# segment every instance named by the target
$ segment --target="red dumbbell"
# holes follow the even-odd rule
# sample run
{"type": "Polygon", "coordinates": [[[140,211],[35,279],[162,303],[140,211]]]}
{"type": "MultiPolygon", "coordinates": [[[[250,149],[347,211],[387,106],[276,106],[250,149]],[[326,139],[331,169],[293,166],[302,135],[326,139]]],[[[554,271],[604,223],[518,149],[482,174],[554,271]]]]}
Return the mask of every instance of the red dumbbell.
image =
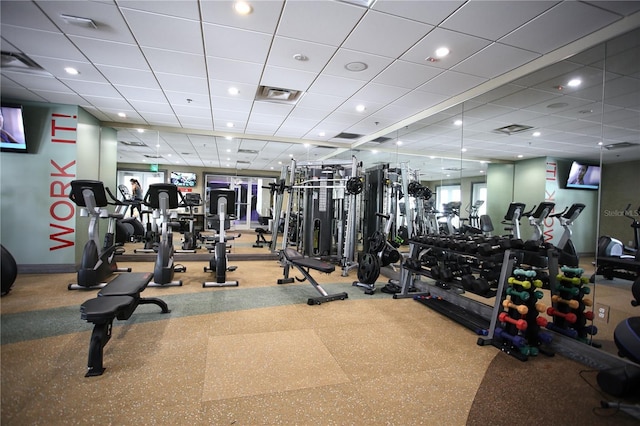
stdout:
{"type": "Polygon", "coordinates": [[[512,318],[505,312],[501,312],[498,318],[500,322],[510,323],[515,325],[517,329],[522,331],[526,330],[528,325],[526,321],[522,319],[516,319],[512,318]]]}
{"type": "Polygon", "coordinates": [[[560,312],[553,308],[554,307],[549,307],[547,310],[547,315],[552,316],[563,318],[568,322],[571,323],[575,323],[577,319],[576,315],[572,313],[566,313],[560,312]]]}
{"type": "Polygon", "coordinates": [[[540,317],[536,317],[536,321],[537,325],[542,327],[546,327],[548,323],[548,321],[546,318],[542,317],[538,316],[540,317]]]}

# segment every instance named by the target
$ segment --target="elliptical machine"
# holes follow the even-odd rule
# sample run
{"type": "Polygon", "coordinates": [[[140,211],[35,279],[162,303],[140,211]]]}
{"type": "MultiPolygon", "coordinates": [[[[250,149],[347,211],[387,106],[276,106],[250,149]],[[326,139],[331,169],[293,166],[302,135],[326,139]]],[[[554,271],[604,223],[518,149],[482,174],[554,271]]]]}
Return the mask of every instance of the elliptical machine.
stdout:
{"type": "MultiPolygon", "coordinates": [[[[118,203],[109,203],[107,199],[108,188],[105,188],[103,182],[92,180],[75,180],[70,183],[71,189],[69,197],[81,210],[81,216],[90,217],[88,232],[90,237],[84,247],[80,267],[77,273],[77,283],[68,284],[68,290],[89,289],[99,289],[108,284],[104,281],[116,272],[131,272],[131,268],[118,268],[115,258],[117,251],[117,247],[115,243],[115,232],[116,220],[123,217],[123,213],[118,212],[110,213],[106,208],[109,204],[113,205],[118,203]],[[99,238],[99,219],[108,219],[108,229],[101,249],[99,238]]],[[[116,198],[109,192],[112,199],[116,198]]]]}
{"type": "MultiPolygon", "coordinates": [[[[596,275],[601,275],[607,279],[620,278],[626,280],[635,281],[640,279],[640,250],[637,249],[640,245],[640,223],[637,218],[630,215],[630,203],[622,214],[633,221],[630,226],[634,229],[634,247],[625,247],[623,243],[615,239],[608,236],[602,236],[598,239],[597,256],[597,268],[596,272],[591,278],[593,283],[596,275]]],[[[636,212],[637,216],[640,216],[640,206],[636,212]]]]}
{"type": "Polygon", "coordinates": [[[228,189],[215,189],[210,191],[209,196],[209,214],[219,221],[219,231],[214,245],[213,254],[210,258],[208,267],[204,266],[204,272],[215,272],[216,280],[214,281],[203,282],[203,288],[212,287],[223,287],[238,286],[239,282],[236,280],[227,281],[226,277],[226,272],[231,272],[236,270],[238,266],[228,266],[227,248],[226,243],[228,239],[233,239],[233,237],[225,237],[225,230],[230,227],[229,220],[226,216],[233,217],[235,213],[235,191],[228,189]]]}
{"type": "Polygon", "coordinates": [[[161,226],[160,237],[154,270],[154,275],[153,282],[149,283],[148,286],[182,286],[182,280],[173,280],[175,272],[186,272],[186,267],[178,264],[174,264],[174,252],[172,227],[178,225],[170,222],[169,210],[179,208],[179,202],[178,197],[182,198],[182,195],[175,184],[158,183],[150,185],[143,201],[144,204],[153,209],[153,217],[160,220],[161,226]]]}

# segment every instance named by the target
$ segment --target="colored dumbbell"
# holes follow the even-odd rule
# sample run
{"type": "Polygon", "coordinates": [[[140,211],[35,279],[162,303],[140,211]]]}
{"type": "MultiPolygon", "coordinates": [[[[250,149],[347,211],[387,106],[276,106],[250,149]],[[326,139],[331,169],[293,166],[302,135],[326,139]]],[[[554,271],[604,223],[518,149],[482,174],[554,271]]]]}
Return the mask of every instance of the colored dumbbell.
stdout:
{"type": "Polygon", "coordinates": [[[511,334],[507,332],[499,327],[496,327],[494,334],[502,339],[510,341],[514,346],[519,347],[524,347],[526,344],[526,340],[521,336],[511,334]]]}
{"type": "Polygon", "coordinates": [[[541,302],[537,302],[535,305],[536,311],[543,313],[547,311],[547,305],[541,302]]]}
{"type": "Polygon", "coordinates": [[[536,324],[541,327],[546,327],[548,323],[548,321],[546,318],[539,316],[537,317],[536,318],[536,324]]]}
{"type": "Polygon", "coordinates": [[[516,311],[522,315],[526,315],[528,312],[528,307],[525,305],[517,305],[513,303],[512,303],[510,299],[505,299],[502,303],[504,308],[507,309],[512,308],[510,309],[515,309],[516,311]]]}
{"type": "Polygon", "coordinates": [[[584,269],[580,268],[575,268],[564,266],[559,269],[564,273],[570,275],[568,276],[573,276],[580,277],[584,273],[584,269]]]}
{"type": "Polygon", "coordinates": [[[568,283],[575,285],[580,285],[582,280],[578,277],[568,277],[562,274],[558,274],[557,277],[558,281],[568,283]]]}
{"type": "Polygon", "coordinates": [[[548,344],[552,342],[553,338],[551,334],[543,332],[538,333],[538,337],[542,343],[548,344]]]}
{"type": "Polygon", "coordinates": [[[556,288],[561,292],[566,292],[570,294],[572,296],[578,296],[580,292],[580,289],[576,287],[567,287],[560,285],[556,288]]]}
{"type": "Polygon", "coordinates": [[[558,311],[554,308],[553,307],[549,307],[546,312],[549,316],[562,318],[566,320],[567,322],[571,323],[575,323],[577,319],[576,315],[572,313],[565,313],[558,311]]]}
{"type": "Polygon", "coordinates": [[[553,295],[552,298],[552,302],[557,303],[561,303],[567,305],[572,309],[578,309],[580,303],[576,300],[568,300],[564,299],[557,295],[553,295]]]}
{"type": "Polygon", "coordinates": [[[516,276],[523,276],[527,278],[534,278],[536,275],[536,271],[532,270],[516,269],[513,271],[513,275],[516,276]]]}
{"type": "Polygon", "coordinates": [[[542,299],[544,297],[544,293],[543,293],[540,291],[534,291],[533,293],[536,298],[538,299],[542,299]]]}
{"type": "Polygon", "coordinates": [[[585,294],[590,294],[590,290],[592,290],[588,287],[581,287],[582,293],[585,294]]]}
{"type": "Polygon", "coordinates": [[[506,290],[507,295],[519,297],[521,300],[526,302],[529,298],[531,294],[525,291],[518,291],[510,287],[509,286],[506,290]]]}
{"type": "Polygon", "coordinates": [[[560,327],[555,324],[551,322],[549,322],[546,327],[548,329],[564,335],[574,339],[577,338],[578,334],[576,330],[571,329],[567,329],[560,327]]]}
{"type": "Polygon", "coordinates": [[[526,290],[530,288],[531,288],[531,282],[527,280],[523,281],[519,280],[514,277],[509,277],[508,280],[508,284],[511,285],[518,285],[522,287],[522,288],[526,290]]]}
{"type": "Polygon", "coordinates": [[[585,306],[590,307],[593,305],[593,301],[591,299],[587,298],[583,298],[582,301],[585,306]]]}
{"type": "Polygon", "coordinates": [[[593,320],[594,319],[594,315],[593,311],[585,311],[584,314],[585,318],[589,320],[593,320]]]}
{"type": "Polygon", "coordinates": [[[518,330],[524,331],[526,330],[528,325],[526,321],[522,319],[518,319],[512,318],[505,312],[501,312],[498,318],[500,322],[509,323],[515,325],[518,330]]]}
{"type": "Polygon", "coordinates": [[[597,334],[598,332],[598,330],[596,326],[592,325],[585,327],[585,331],[592,336],[597,334]]]}

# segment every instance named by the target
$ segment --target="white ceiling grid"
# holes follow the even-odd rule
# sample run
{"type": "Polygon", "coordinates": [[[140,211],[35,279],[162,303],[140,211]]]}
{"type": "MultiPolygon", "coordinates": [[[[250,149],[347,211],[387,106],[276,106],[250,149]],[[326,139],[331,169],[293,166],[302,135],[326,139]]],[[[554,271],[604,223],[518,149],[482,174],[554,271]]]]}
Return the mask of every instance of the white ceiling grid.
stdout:
{"type": "MultiPolygon", "coordinates": [[[[293,155],[308,159],[350,155],[354,152],[366,162],[382,161],[371,149],[394,152],[396,159],[430,155],[457,158],[462,130],[451,126],[452,112],[442,112],[450,98],[468,100],[509,71],[518,71],[582,37],[612,28],[637,28],[640,24],[640,1],[430,1],[376,0],[367,7],[356,1],[310,0],[261,0],[251,2],[253,13],[242,17],[234,12],[231,0],[101,1],[1,1],[2,51],[26,54],[45,70],[39,74],[0,69],[2,97],[80,105],[100,120],[117,128],[119,141],[144,143],[144,147],[119,143],[119,162],[152,162],[145,155],[161,155],[160,163],[262,170],[277,169],[293,155]],[[295,105],[254,99],[260,85],[304,91],[295,105]],[[98,28],[68,24],[61,14],[90,18],[98,28]],[[428,60],[442,44],[450,48],[450,56],[439,60],[428,60]],[[365,70],[351,71],[344,66],[357,61],[367,64],[365,70]],[[384,132],[392,139],[386,143],[368,142],[384,132]],[[343,132],[361,135],[358,139],[335,138],[343,132]],[[71,77],[62,70],[69,65],[81,72],[71,77]],[[426,119],[401,131],[403,122],[426,119]],[[401,133],[406,141],[401,147],[394,144],[401,133]],[[239,91],[234,96],[227,91],[232,85],[239,91]],[[360,103],[367,108],[359,113],[355,108],[360,103]],[[307,60],[296,60],[293,55],[304,55],[307,60]],[[420,115],[432,110],[432,119],[420,115]],[[148,129],[145,133],[136,132],[135,127],[148,129]]],[[[555,152],[593,158],[592,143],[601,136],[601,51],[594,48],[536,74],[522,77],[465,104],[464,144],[473,159],[510,160],[518,152],[532,157],[555,152]],[[515,123],[525,123],[543,131],[545,137],[534,144],[523,137],[497,135],[492,129],[515,123]],[[581,89],[559,93],[553,89],[559,81],[579,69],[585,82],[581,89]],[[570,104],[550,111],[548,104],[559,101],[570,104]]],[[[640,77],[636,56],[626,54],[629,44],[637,49],[638,42],[628,37],[616,47],[621,52],[607,64],[607,125],[603,135],[615,141],[638,141],[640,77]]]]}

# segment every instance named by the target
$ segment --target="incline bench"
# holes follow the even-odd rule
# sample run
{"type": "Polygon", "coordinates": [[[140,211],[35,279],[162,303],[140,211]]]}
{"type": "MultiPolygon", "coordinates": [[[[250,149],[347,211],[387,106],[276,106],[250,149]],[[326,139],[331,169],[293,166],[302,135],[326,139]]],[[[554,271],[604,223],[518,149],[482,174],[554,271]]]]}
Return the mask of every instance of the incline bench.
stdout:
{"type": "Polygon", "coordinates": [[[278,280],[278,284],[285,284],[293,282],[293,278],[289,278],[289,271],[291,266],[295,266],[321,295],[317,297],[309,298],[307,302],[310,305],[318,305],[324,302],[328,302],[336,300],[343,300],[349,297],[346,292],[332,294],[328,294],[309,273],[310,268],[328,274],[335,270],[335,266],[331,264],[313,258],[305,257],[294,249],[287,248],[281,251],[282,257],[284,264],[284,278],[278,280]]]}
{"type": "Polygon", "coordinates": [[[81,318],[94,324],[93,330],[90,341],[87,372],[85,377],[98,376],[104,373],[103,360],[103,349],[112,336],[112,324],[114,319],[123,320],[128,320],[139,304],[154,304],[160,307],[163,313],[170,313],[166,303],[158,298],[143,298],[139,295],[146,287],[153,277],[153,273],[131,273],[124,275],[120,275],[110,282],[98,292],[98,297],[86,301],[80,306],[81,318]]]}

